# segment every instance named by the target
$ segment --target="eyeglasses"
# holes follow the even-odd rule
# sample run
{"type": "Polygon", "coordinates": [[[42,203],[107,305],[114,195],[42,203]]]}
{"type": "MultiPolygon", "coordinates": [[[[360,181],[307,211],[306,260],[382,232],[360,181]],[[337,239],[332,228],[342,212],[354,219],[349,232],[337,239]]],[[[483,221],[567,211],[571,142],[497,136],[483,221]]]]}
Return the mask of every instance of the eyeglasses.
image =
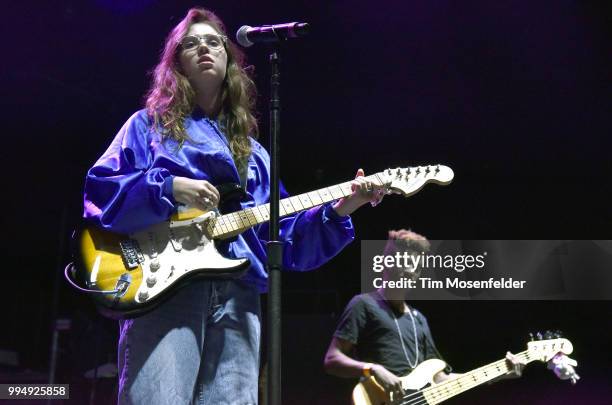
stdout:
{"type": "Polygon", "coordinates": [[[214,50],[222,50],[228,37],[220,35],[212,34],[206,34],[204,35],[190,35],[183,38],[180,43],[181,48],[186,51],[191,51],[196,49],[203,42],[209,49],[214,50]]]}

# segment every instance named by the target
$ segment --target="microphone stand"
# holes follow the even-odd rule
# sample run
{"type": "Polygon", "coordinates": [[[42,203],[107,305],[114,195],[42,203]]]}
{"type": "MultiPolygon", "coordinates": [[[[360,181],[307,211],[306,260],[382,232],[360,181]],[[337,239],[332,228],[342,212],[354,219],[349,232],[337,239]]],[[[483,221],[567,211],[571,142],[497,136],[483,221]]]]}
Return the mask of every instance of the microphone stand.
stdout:
{"type": "Polygon", "coordinates": [[[268,321],[267,329],[268,365],[267,387],[268,405],[281,405],[281,277],[283,250],[282,243],[279,239],[279,209],[280,203],[279,172],[280,150],[279,146],[280,128],[280,42],[274,46],[269,58],[271,67],[270,98],[270,132],[271,176],[269,241],[267,245],[267,262],[269,283],[267,317],[268,321]]]}
{"type": "MultiPolygon", "coordinates": [[[[308,23],[291,23],[274,26],[266,26],[268,34],[272,33],[274,37],[265,39],[260,42],[267,42],[273,45],[269,58],[271,71],[270,92],[270,173],[271,180],[270,191],[270,212],[269,241],[267,245],[268,297],[267,320],[267,348],[268,352],[267,377],[267,405],[281,405],[281,399],[281,276],[283,252],[283,245],[279,238],[280,188],[279,182],[280,142],[280,52],[282,45],[288,38],[306,34],[308,29],[308,23]],[[288,26],[292,26],[289,30],[285,30],[288,26]]],[[[250,27],[244,26],[238,31],[238,38],[246,27],[246,31],[242,33],[246,36],[250,27]]],[[[247,40],[243,42],[251,42],[247,40]]]]}

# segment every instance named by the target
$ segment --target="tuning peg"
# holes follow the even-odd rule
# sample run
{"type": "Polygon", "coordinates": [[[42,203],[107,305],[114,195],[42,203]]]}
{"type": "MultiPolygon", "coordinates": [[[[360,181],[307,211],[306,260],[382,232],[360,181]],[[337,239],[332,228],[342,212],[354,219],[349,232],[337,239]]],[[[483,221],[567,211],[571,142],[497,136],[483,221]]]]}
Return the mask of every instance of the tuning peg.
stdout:
{"type": "Polygon", "coordinates": [[[560,330],[555,330],[554,332],[555,338],[562,338],[563,334],[560,330]]]}
{"type": "Polygon", "coordinates": [[[555,337],[553,332],[552,332],[548,330],[544,333],[544,339],[549,340],[549,339],[553,339],[555,337]]]}
{"type": "Polygon", "coordinates": [[[428,173],[430,173],[430,168],[429,164],[426,168],[425,172],[428,173]]]}
{"type": "Polygon", "coordinates": [[[533,333],[531,331],[528,335],[528,336],[530,340],[530,341],[534,341],[535,339],[535,337],[533,333]]]}
{"type": "Polygon", "coordinates": [[[440,172],[440,167],[439,163],[436,167],[435,171],[436,173],[440,172]]]}
{"type": "Polygon", "coordinates": [[[543,340],[543,335],[539,332],[537,332],[536,335],[536,339],[539,340],[543,340]]]}

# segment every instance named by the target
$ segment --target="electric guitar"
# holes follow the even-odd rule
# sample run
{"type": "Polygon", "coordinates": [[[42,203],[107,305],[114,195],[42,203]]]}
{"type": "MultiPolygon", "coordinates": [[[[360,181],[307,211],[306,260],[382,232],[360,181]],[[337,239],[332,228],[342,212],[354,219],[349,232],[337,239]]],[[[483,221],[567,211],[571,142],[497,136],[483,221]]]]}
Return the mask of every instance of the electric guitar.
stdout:
{"type": "MultiPolygon", "coordinates": [[[[391,393],[386,392],[376,381],[372,376],[357,384],[353,391],[352,400],[355,405],[416,405],[437,404],[477,386],[501,376],[512,370],[504,358],[466,373],[457,378],[439,383],[434,383],[434,376],[446,368],[446,363],[438,359],[430,359],[421,363],[408,375],[400,378],[404,391],[404,395],[396,397],[391,393]]],[[[566,355],[572,354],[573,346],[569,340],[561,338],[556,338],[528,342],[527,350],[515,355],[527,364],[536,361],[547,362],[560,353],[566,355]]],[[[553,335],[547,333],[547,337],[553,335]]]]}
{"type": "MultiPolygon", "coordinates": [[[[214,241],[228,239],[270,219],[269,203],[222,215],[212,210],[206,212],[192,208],[180,209],[168,220],[131,235],[117,234],[94,227],[84,228],[76,238],[77,245],[76,266],[72,266],[71,274],[66,269],[66,277],[73,286],[83,291],[89,292],[103,314],[112,318],[119,318],[137,315],[149,310],[169,296],[177,289],[195,277],[240,277],[250,266],[249,260],[245,258],[230,259],[222,256],[216,249],[214,241]]],[[[446,185],[452,181],[454,174],[449,167],[440,165],[390,169],[366,177],[385,185],[385,192],[409,196],[416,193],[427,183],[446,185]]],[[[280,200],[279,212],[282,217],[333,201],[352,194],[351,185],[350,181],[280,200]]]]}

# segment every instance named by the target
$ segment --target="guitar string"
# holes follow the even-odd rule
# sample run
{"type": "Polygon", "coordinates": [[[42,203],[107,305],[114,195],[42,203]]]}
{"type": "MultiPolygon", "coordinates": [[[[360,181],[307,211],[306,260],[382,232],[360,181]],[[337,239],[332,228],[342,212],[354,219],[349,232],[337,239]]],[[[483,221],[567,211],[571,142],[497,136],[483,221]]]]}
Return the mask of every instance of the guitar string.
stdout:
{"type": "MultiPolygon", "coordinates": [[[[236,212],[220,215],[214,221],[210,221],[207,227],[210,234],[215,238],[221,238],[225,235],[230,234],[242,228],[245,230],[251,227],[269,220],[269,211],[269,203],[252,207],[236,212]],[[246,216],[240,216],[239,212],[244,212],[246,216]],[[261,210],[262,208],[267,212],[263,215],[261,210]],[[259,214],[259,219],[255,213],[256,209],[259,214]]],[[[334,200],[331,188],[337,188],[344,198],[352,192],[348,189],[352,181],[348,181],[324,188],[295,196],[282,199],[281,202],[287,200],[292,208],[282,216],[305,210],[312,207],[321,205],[334,200]],[[290,198],[296,199],[302,205],[303,201],[310,202],[312,205],[308,207],[297,208],[290,198]],[[317,192],[321,202],[315,202],[309,194],[317,192]],[[326,197],[321,197],[320,191],[325,191],[324,196],[331,196],[332,198],[325,202],[326,197]]],[[[387,178],[385,172],[377,172],[364,178],[377,181],[387,189],[391,183],[381,179],[381,175],[386,180],[387,178]]],[[[281,203],[279,211],[285,208],[281,203]]],[[[214,127],[210,122],[209,125],[214,127]]],[[[411,166],[408,170],[413,169],[411,166]]]]}
{"type": "MultiPolygon", "coordinates": [[[[406,401],[399,402],[399,405],[419,405],[437,403],[442,402],[447,399],[481,384],[482,382],[463,383],[460,387],[451,388],[451,390],[447,389],[446,394],[429,395],[429,401],[423,394],[428,390],[433,390],[441,388],[440,385],[448,385],[453,382],[456,383],[456,380],[451,380],[436,386],[408,395],[403,399],[413,396],[420,396],[417,398],[412,398],[406,401]],[[429,402],[430,399],[434,402],[429,402]]],[[[502,363],[506,360],[502,360],[495,363],[502,363]]],[[[478,370],[477,368],[474,372],[478,370]]]]}
{"type": "MultiPolygon", "coordinates": [[[[244,218],[240,216],[236,217],[236,212],[225,214],[218,217],[211,230],[215,237],[220,237],[226,234],[236,231],[229,226],[232,221],[229,216],[235,221],[237,228],[243,228],[247,229],[260,223],[267,222],[265,215],[261,215],[260,207],[268,206],[269,204],[262,205],[248,208],[241,211],[254,213],[254,209],[258,210],[262,219],[258,220],[256,215],[253,215],[256,223],[252,224],[250,218],[246,218],[248,223],[244,223],[244,218]],[[230,230],[228,232],[223,229],[224,226],[230,230]]],[[[321,205],[334,200],[333,198],[325,202],[320,193],[321,190],[326,190],[328,195],[334,197],[329,188],[337,187],[345,197],[350,194],[350,191],[345,192],[344,188],[348,188],[351,182],[350,181],[312,191],[319,193],[319,198],[324,202],[320,203],[316,203],[310,198],[309,193],[304,193],[293,197],[298,198],[301,205],[303,203],[299,197],[306,196],[313,205],[311,207],[321,205]]],[[[381,184],[386,185],[385,181],[381,179],[381,175],[386,179],[384,172],[380,172],[364,177],[369,180],[376,180],[381,184]]],[[[291,205],[293,212],[286,212],[285,215],[305,210],[309,208],[303,207],[301,209],[295,208],[290,196],[280,201],[287,200],[291,205]]],[[[284,207],[281,204],[279,211],[284,207]]]]}
{"type": "MultiPolygon", "coordinates": [[[[218,237],[226,233],[230,233],[234,231],[227,222],[231,222],[235,222],[238,228],[243,228],[247,229],[260,223],[267,222],[265,216],[261,214],[260,207],[264,207],[269,212],[269,203],[247,208],[243,210],[222,215],[217,217],[212,229],[213,233],[218,237]],[[253,224],[248,216],[248,212],[254,213],[254,209],[258,209],[260,214],[261,220],[254,214],[255,223],[253,224]],[[245,212],[246,217],[241,217],[239,212],[245,212]],[[224,225],[230,230],[227,232],[222,229],[224,225]],[[234,221],[231,221],[231,217],[234,221]]],[[[351,185],[349,181],[310,192],[318,192],[321,203],[316,203],[307,195],[310,193],[305,193],[294,196],[281,199],[281,203],[286,200],[292,206],[288,213],[287,208],[281,205],[278,210],[285,208],[285,215],[289,215],[293,213],[302,211],[312,207],[321,205],[334,200],[333,195],[330,189],[337,186],[344,198],[349,195],[348,187],[351,185]],[[312,205],[309,207],[304,207],[300,198],[304,196],[307,197],[312,205]],[[296,208],[296,206],[290,199],[292,198],[296,199],[302,204],[302,208],[296,208]],[[323,190],[327,191],[323,198],[320,193],[323,190]],[[327,196],[331,197],[327,202],[327,196]]],[[[369,176],[365,176],[365,179],[381,181],[378,172],[369,176]]]]}
{"type": "MultiPolygon", "coordinates": [[[[461,384],[459,384],[459,379],[475,373],[482,369],[497,367],[502,364],[505,364],[506,360],[504,359],[476,369],[457,379],[450,380],[445,382],[404,396],[398,405],[419,405],[430,404],[426,397],[425,399],[424,393],[429,390],[439,390],[446,385],[457,385],[454,387],[446,388],[446,394],[435,394],[430,396],[430,399],[432,399],[438,403],[443,401],[451,397],[481,384],[483,383],[473,381],[461,384]]],[[[529,362],[529,352],[524,352],[517,355],[518,358],[529,362]]]]}
{"type": "MultiPolygon", "coordinates": [[[[483,381],[478,382],[473,380],[468,383],[464,383],[460,385],[456,384],[452,384],[453,382],[457,383],[457,380],[452,380],[447,382],[452,387],[447,387],[446,392],[441,394],[432,395],[431,399],[433,399],[434,403],[439,403],[444,401],[458,394],[466,391],[483,383],[483,381]]],[[[494,364],[500,365],[505,364],[505,358],[488,366],[483,367],[486,368],[492,368],[494,364]]],[[[528,361],[528,354],[525,354],[523,360],[528,361]]],[[[516,356],[520,358],[524,356],[518,355],[516,356]]],[[[431,387],[431,390],[433,390],[437,387],[431,387]]],[[[490,381],[491,379],[487,380],[490,381]]]]}
{"type": "MultiPolygon", "coordinates": [[[[446,385],[459,385],[455,387],[446,388],[447,392],[446,394],[435,394],[430,396],[430,399],[436,401],[433,403],[439,403],[451,397],[483,383],[471,381],[468,383],[458,384],[458,379],[454,379],[425,389],[408,395],[403,398],[409,400],[400,402],[399,405],[414,405],[429,404],[428,400],[425,398],[424,393],[428,391],[439,390],[446,385]],[[417,396],[419,398],[409,398],[417,396]]],[[[474,370],[467,375],[473,374],[484,369],[493,367],[495,365],[505,364],[505,359],[493,363],[474,370]]],[[[527,352],[517,355],[517,357],[525,357],[524,360],[528,360],[529,356],[527,352]]]]}
{"type": "MultiPolygon", "coordinates": [[[[240,228],[247,229],[260,223],[266,222],[270,220],[265,217],[269,215],[269,203],[266,203],[239,211],[226,214],[217,217],[213,229],[215,236],[221,236],[226,233],[230,233],[240,228]],[[258,209],[261,219],[258,219],[253,210],[258,209]],[[267,215],[260,214],[262,206],[265,210],[267,215]],[[253,214],[254,223],[250,220],[249,213],[253,214]],[[235,222],[236,229],[231,227],[231,222],[235,222]],[[225,225],[229,230],[227,232],[221,228],[225,225]],[[246,213],[244,217],[239,215],[242,212],[246,213]]],[[[336,185],[312,191],[310,193],[317,192],[321,201],[320,203],[315,203],[308,195],[309,193],[305,193],[294,196],[281,199],[281,203],[290,204],[289,209],[281,204],[279,207],[279,212],[282,216],[298,212],[317,206],[322,205],[335,199],[330,189],[336,186],[344,198],[351,192],[346,190],[349,186],[351,182],[345,182],[336,185]],[[312,205],[309,207],[304,206],[301,197],[307,197],[312,205]],[[292,202],[291,198],[298,201],[302,206],[301,208],[292,202]],[[326,191],[322,196],[321,191],[326,191]],[[286,213],[280,213],[284,209],[286,213]]],[[[374,177],[374,175],[368,177],[374,177]]]]}

